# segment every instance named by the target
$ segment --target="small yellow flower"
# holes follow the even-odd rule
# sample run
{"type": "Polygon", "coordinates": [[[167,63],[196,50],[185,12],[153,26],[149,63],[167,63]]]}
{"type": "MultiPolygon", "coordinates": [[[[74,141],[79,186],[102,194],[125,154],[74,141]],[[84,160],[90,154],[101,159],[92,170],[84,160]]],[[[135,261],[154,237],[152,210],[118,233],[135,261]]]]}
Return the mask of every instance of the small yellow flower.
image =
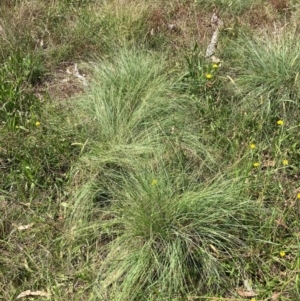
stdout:
{"type": "Polygon", "coordinates": [[[257,299],[254,298],[250,299],[250,301],[257,301],[255,300],[257,299]]]}
{"type": "Polygon", "coordinates": [[[258,162],[256,162],[254,163],[253,164],[254,167],[259,167],[260,165],[260,163],[258,162]]]}
{"type": "Polygon", "coordinates": [[[14,127],[17,129],[20,127],[17,125],[14,127]]]}
{"type": "Polygon", "coordinates": [[[297,194],[297,199],[300,199],[300,193],[297,194]]]}
{"type": "Polygon", "coordinates": [[[252,143],[249,145],[251,149],[257,148],[255,147],[257,146],[253,143],[252,143]]]}
{"type": "Polygon", "coordinates": [[[208,73],[209,74],[207,74],[204,76],[208,79],[211,79],[212,77],[212,75],[208,73]]]}
{"type": "Polygon", "coordinates": [[[280,251],[279,253],[280,257],[283,257],[281,258],[285,257],[286,253],[284,251],[280,251]]]}
{"type": "Polygon", "coordinates": [[[288,160],[285,159],[282,161],[283,165],[288,165],[289,161],[288,163],[288,160]]]}
{"type": "Polygon", "coordinates": [[[215,63],[212,65],[214,69],[216,69],[220,66],[219,65],[215,63]]]}
{"type": "Polygon", "coordinates": [[[284,124],[283,120],[278,120],[277,123],[277,125],[283,125],[284,124]]]}
{"type": "Polygon", "coordinates": [[[157,179],[153,179],[151,183],[152,187],[153,186],[157,185],[158,181],[157,179]]]}
{"type": "Polygon", "coordinates": [[[38,121],[36,121],[35,124],[38,128],[40,126],[40,122],[38,121]]]}

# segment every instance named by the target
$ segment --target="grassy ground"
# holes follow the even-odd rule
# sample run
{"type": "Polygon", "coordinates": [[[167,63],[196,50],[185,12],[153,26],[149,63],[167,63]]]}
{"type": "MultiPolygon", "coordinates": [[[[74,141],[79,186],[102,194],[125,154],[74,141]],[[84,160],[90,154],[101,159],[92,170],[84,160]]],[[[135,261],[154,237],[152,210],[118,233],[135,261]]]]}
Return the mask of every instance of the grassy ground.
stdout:
{"type": "Polygon", "coordinates": [[[299,96],[300,92],[299,21],[300,6],[296,1],[262,0],[232,1],[224,0],[148,1],[128,0],[94,1],[90,0],[12,1],[5,0],[0,2],[0,170],[0,300],[14,300],[18,297],[30,300],[168,300],[172,301],[191,300],[300,300],[300,131],[299,96]],[[204,57],[213,32],[210,19],[216,9],[224,23],[219,33],[217,56],[221,61],[216,65],[204,57]]]}

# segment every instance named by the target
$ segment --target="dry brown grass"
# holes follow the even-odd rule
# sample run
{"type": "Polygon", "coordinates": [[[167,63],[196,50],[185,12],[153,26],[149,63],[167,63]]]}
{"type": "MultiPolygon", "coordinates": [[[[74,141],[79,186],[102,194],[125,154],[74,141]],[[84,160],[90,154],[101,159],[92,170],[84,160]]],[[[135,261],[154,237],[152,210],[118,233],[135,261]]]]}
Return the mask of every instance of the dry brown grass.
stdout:
{"type": "Polygon", "coordinates": [[[156,6],[149,14],[147,21],[148,32],[153,35],[158,34],[165,34],[170,43],[171,51],[181,51],[189,49],[196,43],[203,46],[207,44],[212,33],[212,29],[210,27],[210,22],[211,12],[201,10],[197,9],[193,2],[190,1],[186,3],[181,3],[179,2],[168,5],[162,3],[156,6]]]}
{"type": "Polygon", "coordinates": [[[244,23],[244,25],[250,25],[250,28],[254,29],[254,30],[267,27],[272,26],[273,22],[277,20],[279,18],[278,17],[274,12],[270,6],[266,6],[262,7],[261,5],[256,5],[252,7],[240,17],[240,20],[241,24],[244,23]]]}
{"type": "Polygon", "coordinates": [[[270,4],[274,7],[277,12],[281,13],[286,12],[289,7],[290,3],[290,0],[269,0],[270,4]]]}

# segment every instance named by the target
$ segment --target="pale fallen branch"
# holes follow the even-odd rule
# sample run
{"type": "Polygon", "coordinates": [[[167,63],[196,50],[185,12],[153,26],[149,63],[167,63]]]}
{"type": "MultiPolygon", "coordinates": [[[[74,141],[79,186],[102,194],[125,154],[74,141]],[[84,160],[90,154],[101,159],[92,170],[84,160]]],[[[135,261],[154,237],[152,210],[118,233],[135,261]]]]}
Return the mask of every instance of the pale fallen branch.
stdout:
{"type": "Polygon", "coordinates": [[[216,50],[218,41],[219,29],[223,26],[223,22],[219,17],[216,12],[214,12],[211,18],[211,25],[214,30],[211,40],[210,44],[208,46],[206,52],[206,58],[210,58],[214,63],[219,63],[220,61],[215,55],[216,50]]]}

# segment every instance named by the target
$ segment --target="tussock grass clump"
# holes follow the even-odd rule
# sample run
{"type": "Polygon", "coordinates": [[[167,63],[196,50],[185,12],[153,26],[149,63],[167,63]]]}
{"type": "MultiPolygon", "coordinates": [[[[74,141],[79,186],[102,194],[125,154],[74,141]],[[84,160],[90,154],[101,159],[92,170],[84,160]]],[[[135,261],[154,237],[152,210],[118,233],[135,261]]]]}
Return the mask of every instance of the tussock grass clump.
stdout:
{"type": "Polygon", "coordinates": [[[103,293],[107,290],[114,300],[140,300],[158,292],[163,296],[172,296],[189,293],[219,292],[230,283],[236,283],[241,275],[229,275],[229,266],[233,269],[239,269],[243,264],[245,254],[251,254],[249,238],[253,239],[254,233],[257,240],[260,236],[259,228],[267,217],[267,211],[244,195],[245,185],[242,181],[219,178],[214,182],[197,184],[186,183],[184,173],[173,175],[162,167],[157,171],[136,170],[136,174],[124,179],[123,187],[114,191],[114,199],[109,207],[102,209],[102,216],[110,216],[110,220],[105,218],[95,221],[101,232],[109,234],[112,240],[105,248],[107,255],[100,270],[97,289],[103,293]]]}
{"type": "Polygon", "coordinates": [[[282,30],[269,34],[264,34],[263,37],[256,37],[252,38],[246,37],[241,40],[234,46],[239,49],[240,61],[238,68],[238,76],[237,81],[241,88],[242,93],[248,97],[256,98],[259,101],[263,102],[265,110],[269,110],[269,113],[276,114],[276,110],[280,110],[283,114],[285,107],[290,107],[294,110],[298,99],[300,90],[299,75],[299,69],[300,65],[299,54],[300,45],[296,32],[290,29],[282,30]]]}
{"type": "Polygon", "coordinates": [[[122,51],[114,56],[111,62],[102,61],[94,68],[93,77],[93,81],[89,92],[78,99],[78,114],[86,124],[86,121],[92,134],[90,138],[95,141],[94,147],[100,147],[107,152],[112,151],[121,152],[123,147],[124,153],[135,155],[141,153],[146,153],[153,149],[157,140],[157,135],[159,128],[158,123],[164,119],[167,110],[171,107],[171,100],[166,98],[171,96],[170,91],[171,84],[164,73],[164,64],[162,60],[153,56],[127,51],[122,51]]]}
{"type": "MultiPolygon", "coordinates": [[[[186,150],[196,154],[201,153],[208,158],[209,147],[203,145],[196,130],[199,126],[197,122],[191,122],[194,114],[198,116],[194,109],[195,101],[191,98],[176,94],[174,83],[176,79],[170,80],[163,57],[148,54],[142,51],[135,51],[121,50],[109,61],[102,61],[93,68],[93,81],[86,95],[80,96],[76,102],[77,106],[76,113],[80,119],[79,124],[89,132],[89,140],[93,150],[87,157],[98,157],[94,161],[93,166],[97,166],[96,161],[102,164],[113,163],[118,164],[127,158],[132,162],[143,159],[149,160],[152,155],[158,156],[168,151],[173,152],[186,150]]],[[[133,168],[136,163],[131,163],[133,168]]]]}

